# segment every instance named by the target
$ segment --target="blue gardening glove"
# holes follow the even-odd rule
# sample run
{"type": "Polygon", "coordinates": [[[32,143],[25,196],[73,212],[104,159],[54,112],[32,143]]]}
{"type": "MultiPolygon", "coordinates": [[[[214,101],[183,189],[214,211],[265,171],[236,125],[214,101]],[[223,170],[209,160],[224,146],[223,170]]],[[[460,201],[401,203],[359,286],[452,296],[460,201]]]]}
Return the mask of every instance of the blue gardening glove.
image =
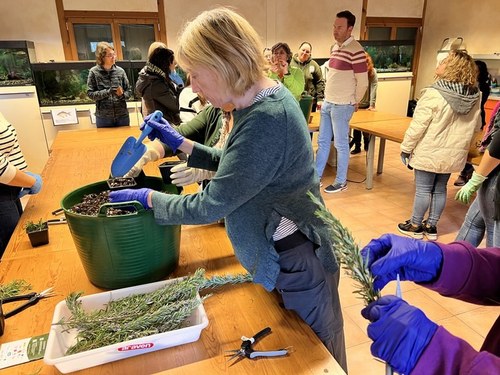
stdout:
{"type": "Polygon", "coordinates": [[[479,189],[482,184],[487,178],[479,174],[474,171],[471,178],[456,194],[455,199],[456,200],[464,204],[468,204],[473,194],[479,189]]]}
{"type": "Polygon", "coordinates": [[[406,237],[399,236],[392,234],[384,234],[379,239],[374,239],[366,246],[361,250],[361,254],[374,277],[374,290],[380,290],[389,282],[396,279],[398,273],[400,276],[400,280],[406,280],[418,282],[429,282],[437,278],[441,273],[443,255],[439,246],[432,242],[427,242],[406,237]]]}
{"type": "Polygon", "coordinates": [[[413,169],[409,164],[411,153],[401,152],[400,156],[403,163],[407,168],[411,170],[413,169]]]}
{"type": "Polygon", "coordinates": [[[419,309],[409,304],[396,296],[389,295],[380,298],[376,301],[371,303],[361,311],[362,316],[371,321],[372,323],[368,325],[367,331],[368,335],[373,341],[371,348],[372,355],[381,359],[388,363],[399,373],[404,374],[408,374],[413,370],[425,348],[426,348],[436,331],[438,327],[435,323],[428,319],[424,313],[419,309]]]}
{"type": "Polygon", "coordinates": [[[180,135],[163,117],[158,121],[152,120],[152,114],[147,116],[144,120],[144,122],[141,126],[141,131],[146,123],[148,125],[153,129],[148,136],[151,141],[157,138],[164,143],[175,152],[178,148],[184,141],[184,136],[180,135]]]}
{"type": "Polygon", "coordinates": [[[36,194],[41,190],[42,186],[42,180],[40,175],[28,171],[24,171],[24,174],[25,173],[34,178],[35,178],[35,182],[33,186],[30,188],[25,188],[21,189],[20,194],[19,192],[18,198],[21,198],[26,195],[29,194],[31,195],[36,194]]]}
{"type": "Polygon", "coordinates": [[[145,209],[153,208],[148,205],[147,200],[149,193],[154,190],[147,188],[142,188],[140,189],[125,189],[113,191],[112,190],[109,194],[110,201],[114,203],[116,202],[120,202],[137,201],[141,203],[145,209]]]}

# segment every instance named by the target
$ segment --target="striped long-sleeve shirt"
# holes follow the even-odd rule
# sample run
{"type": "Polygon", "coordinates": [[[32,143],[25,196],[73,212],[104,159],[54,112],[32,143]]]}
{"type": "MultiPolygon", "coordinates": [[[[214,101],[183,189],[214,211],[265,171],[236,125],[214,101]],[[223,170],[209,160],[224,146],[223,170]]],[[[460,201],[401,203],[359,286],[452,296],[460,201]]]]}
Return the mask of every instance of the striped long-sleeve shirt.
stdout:
{"type": "Polygon", "coordinates": [[[15,129],[4,117],[0,112],[0,183],[7,184],[14,178],[17,169],[23,170],[27,168],[27,165],[18,142],[17,133],[15,129]]]}
{"type": "Polygon", "coordinates": [[[332,103],[339,104],[355,104],[362,100],[368,86],[367,63],[363,47],[351,36],[341,45],[336,44],[333,49],[329,61],[329,66],[326,86],[325,91],[325,100],[332,103]]]}

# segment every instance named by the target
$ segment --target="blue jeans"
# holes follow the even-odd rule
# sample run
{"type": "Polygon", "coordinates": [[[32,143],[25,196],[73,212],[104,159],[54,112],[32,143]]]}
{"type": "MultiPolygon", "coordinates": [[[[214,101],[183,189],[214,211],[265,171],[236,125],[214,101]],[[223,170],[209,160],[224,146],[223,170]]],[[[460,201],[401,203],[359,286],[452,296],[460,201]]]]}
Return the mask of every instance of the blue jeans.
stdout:
{"type": "Polygon", "coordinates": [[[451,174],[449,173],[442,174],[418,170],[415,170],[415,176],[416,190],[411,221],[414,225],[420,225],[424,219],[425,212],[429,211],[428,215],[427,224],[436,226],[444,209],[446,204],[447,188],[447,184],[451,174]]]}
{"type": "Polygon", "coordinates": [[[350,151],[349,142],[349,122],[354,112],[354,105],[338,105],[325,101],[321,108],[320,127],[318,137],[318,148],[316,158],[316,166],[318,175],[321,178],[329,156],[332,136],[334,139],[334,143],[337,153],[337,170],[335,183],[346,183],[350,151]]]}
{"type": "Polygon", "coordinates": [[[479,190],[476,198],[472,203],[468,210],[463,223],[456,238],[457,241],[461,240],[466,241],[477,247],[483,239],[486,232],[486,247],[500,247],[500,228],[498,224],[494,219],[495,209],[494,201],[495,195],[495,191],[499,173],[495,173],[493,176],[489,176],[481,186],[479,190]],[[495,225],[498,228],[495,230],[495,225]]]}
{"type": "Polygon", "coordinates": [[[97,128],[110,127],[129,126],[130,124],[130,119],[129,115],[117,118],[105,118],[96,116],[96,126],[97,128]]]}

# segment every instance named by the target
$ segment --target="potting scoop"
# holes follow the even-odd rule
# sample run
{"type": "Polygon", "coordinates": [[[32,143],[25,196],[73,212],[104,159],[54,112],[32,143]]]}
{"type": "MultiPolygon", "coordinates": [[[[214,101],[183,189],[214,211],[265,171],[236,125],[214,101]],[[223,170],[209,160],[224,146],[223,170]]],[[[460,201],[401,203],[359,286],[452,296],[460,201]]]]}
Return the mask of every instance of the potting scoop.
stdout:
{"type": "MultiPolygon", "coordinates": [[[[150,134],[153,129],[145,122],[141,135],[137,140],[132,136],[128,137],[120,149],[113,161],[111,168],[111,175],[114,177],[122,177],[135,165],[147,150],[146,146],[142,143],[146,136],[150,134]]],[[[154,121],[159,121],[162,117],[162,111],[155,111],[150,119],[154,121]]]]}

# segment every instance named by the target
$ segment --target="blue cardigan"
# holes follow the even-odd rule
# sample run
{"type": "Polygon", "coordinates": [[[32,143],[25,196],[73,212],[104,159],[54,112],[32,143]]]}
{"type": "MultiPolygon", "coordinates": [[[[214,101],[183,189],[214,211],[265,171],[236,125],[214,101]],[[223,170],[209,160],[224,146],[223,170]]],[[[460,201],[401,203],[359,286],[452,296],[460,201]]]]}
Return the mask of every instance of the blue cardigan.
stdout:
{"type": "Polygon", "coordinates": [[[252,274],[254,281],[261,284],[268,290],[273,290],[280,270],[272,236],[283,216],[295,222],[301,231],[317,245],[316,252],[326,269],[333,273],[339,269],[334,256],[330,228],[313,214],[317,207],[306,194],[311,191],[321,200],[318,177],[315,172],[311,142],[306,122],[297,102],[288,91],[282,88],[278,92],[263,99],[244,109],[234,111],[234,126],[224,148],[220,150],[196,144],[189,160],[189,166],[218,171],[215,176],[204,190],[196,194],[179,196],[154,192],[152,196],[155,219],[159,224],[199,224],[210,223],[225,217],[226,230],[234,248],[235,254],[244,267],[252,274]]]}

